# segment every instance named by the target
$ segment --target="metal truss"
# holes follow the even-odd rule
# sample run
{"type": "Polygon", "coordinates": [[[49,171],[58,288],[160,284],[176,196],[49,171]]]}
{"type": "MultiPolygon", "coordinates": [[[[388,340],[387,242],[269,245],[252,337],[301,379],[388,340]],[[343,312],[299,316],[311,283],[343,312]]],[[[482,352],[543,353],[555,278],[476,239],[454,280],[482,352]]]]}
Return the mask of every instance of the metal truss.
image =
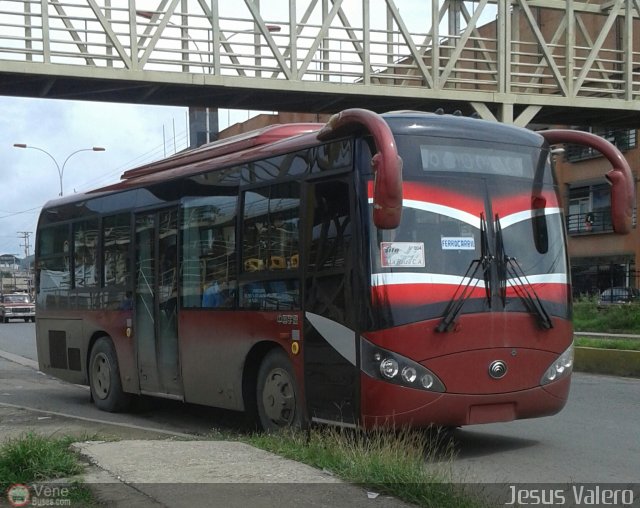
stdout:
{"type": "MultiPolygon", "coordinates": [[[[291,97],[314,96],[313,111],[330,111],[353,100],[354,104],[406,104],[420,110],[439,102],[473,109],[483,117],[524,125],[533,121],[556,120],[569,110],[577,120],[603,119],[603,110],[611,112],[607,123],[636,123],[640,116],[640,28],[638,24],[640,0],[598,0],[594,2],[547,0],[268,0],[179,0],[0,0],[0,94],[64,96],[62,91],[51,93],[60,79],[69,87],[70,79],[100,80],[105,88],[139,87],[140,95],[124,94],[122,101],[174,103],[161,93],[162,87],[173,86],[173,91],[193,86],[224,92],[224,100],[233,99],[233,90],[274,98],[276,93],[291,97]],[[25,82],[27,76],[40,76],[38,91],[11,85],[25,82]],[[580,111],[592,112],[581,118],[580,111]]],[[[304,100],[277,102],[267,109],[300,109],[304,100]]],[[[203,102],[219,103],[211,93],[196,92],[203,102]]],[[[100,96],[96,87],[92,99],[114,100],[115,94],[100,96]]],[[[233,103],[244,106],[259,102],[236,99],[233,103]]],[[[69,91],[68,97],[83,98],[78,90],[69,91]]]]}

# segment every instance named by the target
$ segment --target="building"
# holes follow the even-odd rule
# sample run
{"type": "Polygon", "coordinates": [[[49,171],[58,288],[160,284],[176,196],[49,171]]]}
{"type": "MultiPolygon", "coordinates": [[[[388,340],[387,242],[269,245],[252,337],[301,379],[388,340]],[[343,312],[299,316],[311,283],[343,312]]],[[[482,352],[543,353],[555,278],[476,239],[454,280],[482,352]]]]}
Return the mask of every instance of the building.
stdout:
{"type": "Polygon", "coordinates": [[[556,156],[556,168],[565,214],[574,294],[595,294],[607,288],[619,286],[640,288],[640,275],[636,269],[636,261],[640,254],[640,237],[637,227],[636,212],[638,205],[638,169],[640,165],[640,151],[636,129],[588,129],[594,133],[604,137],[617,146],[625,156],[632,170],[636,184],[636,199],[632,232],[627,235],[614,235],[610,220],[611,198],[610,187],[605,177],[610,165],[602,156],[582,147],[567,145],[564,154],[556,156]]]}

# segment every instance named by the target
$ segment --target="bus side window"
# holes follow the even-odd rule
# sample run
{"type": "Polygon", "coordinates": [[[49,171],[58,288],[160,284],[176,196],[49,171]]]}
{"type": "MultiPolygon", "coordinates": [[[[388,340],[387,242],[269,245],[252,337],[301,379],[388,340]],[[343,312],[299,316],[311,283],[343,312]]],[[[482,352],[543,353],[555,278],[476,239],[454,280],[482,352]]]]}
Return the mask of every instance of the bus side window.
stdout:
{"type": "MultiPolygon", "coordinates": [[[[99,275],[97,263],[98,223],[97,219],[74,223],[73,230],[74,268],[74,288],[95,287],[99,281],[99,275]]],[[[84,298],[88,297],[84,294],[84,298]]]]}
{"type": "Polygon", "coordinates": [[[236,244],[235,231],[237,196],[222,195],[188,199],[184,203],[181,226],[182,236],[181,294],[182,306],[186,308],[232,308],[235,302],[236,286],[236,244]]]}
{"type": "Polygon", "coordinates": [[[70,254],[70,228],[68,224],[44,228],[39,232],[37,245],[39,260],[39,264],[37,268],[38,288],[37,300],[40,307],[49,309],[58,308],[63,308],[68,304],[69,291],[71,287],[70,254]]]}
{"type": "Polygon", "coordinates": [[[242,308],[269,310],[289,310],[299,308],[299,287],[295,279],[299,265],[299,225],[300,203],[300,184],[296,182],[287,182],[244,192],[244,199],[242,233],[242,259],[243,283],[240,292],[240,304],[242,308]]]}
{"type": "Polygon", "coordinates": [[[242,254],[242,268],[245,273],[267,271],[271,272],[297,268],[299,261],[299,224],[300,202],[300,185],[294,181],[245,192],[244,196],[242,254]]]}
{"type": "Polygon", "coordinates": [[[110,308],[130,310],[131,302],[131,274],[129,250],[131,244],[130,213],[125,213],[103,218],[102,276],[106,295],[106,306],[110,308]]]}

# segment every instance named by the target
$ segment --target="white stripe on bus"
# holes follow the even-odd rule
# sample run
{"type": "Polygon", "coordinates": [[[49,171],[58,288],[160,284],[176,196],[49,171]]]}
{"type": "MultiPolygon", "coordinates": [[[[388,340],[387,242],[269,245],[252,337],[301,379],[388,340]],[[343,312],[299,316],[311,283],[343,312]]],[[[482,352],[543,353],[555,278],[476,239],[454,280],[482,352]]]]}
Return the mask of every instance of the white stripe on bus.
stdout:
{"type": "MultiPolygon", "coordinates": [[[[377,287],[391,285],[424,284],[465,285],[469,284],[484,288],[486,283],[480,279],[469,279],[468,277],[431,273],[420,273],[404,272],[402,273],[374,273],[371,277],[371,285],[377,287]]],[[[507,286],[511,287],[529,284],[533,285],[552,284],[568,284],[568,278],[566,273],[553,273],[549,274],[544,274],[528,275],[519,279],[513,278],[507,280],[507,286]]]]}

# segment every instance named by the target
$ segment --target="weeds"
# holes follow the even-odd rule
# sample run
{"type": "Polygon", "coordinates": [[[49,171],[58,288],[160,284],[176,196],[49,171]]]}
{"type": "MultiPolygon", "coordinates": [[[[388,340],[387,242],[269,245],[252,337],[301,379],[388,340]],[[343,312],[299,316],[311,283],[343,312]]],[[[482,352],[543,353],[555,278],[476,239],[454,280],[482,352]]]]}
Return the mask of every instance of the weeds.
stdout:
{"type": "Polygon", "coordinates": [[[574,328],[579,331],[621,333],[640,334],[640,305],[636,304],[622,305],[609,305],[605,307],[598,307],[596,299],[579,299],[574,302],[573,309],[573,318],[574,328]]]}
{"type": "Polygon", "coordinates": [[[484,506],[480,502],[459,492],[451,480],[451,464],[455,454],[450,441],[442,434],[413,430],[392,431],[384,430],[365,432],[332,428],[312,429],[309,433],[298,431],[255,435],[248,438],[250,444],[280,455],[330,472],[344,480],[425,507],[475,507],[484,506]]]}
{"type": "MultiPolygon", "coordinates": [[[[6,492],[9,487],[16,484],[31,485],[35,483],[73,476],[82,472],[82,467],[74,455],[69,449],[70,444],[78,439],[73,437],[53,438],[45,437],[33,433],[29,433],[17,438],[8,440],[0,446],[0,492],[6,492]]],[[[77,482],[72,482],[68,488],[68,498],[72,503],[84,506],[91,505],[93,498],[88,488],[77,482]]]]}

